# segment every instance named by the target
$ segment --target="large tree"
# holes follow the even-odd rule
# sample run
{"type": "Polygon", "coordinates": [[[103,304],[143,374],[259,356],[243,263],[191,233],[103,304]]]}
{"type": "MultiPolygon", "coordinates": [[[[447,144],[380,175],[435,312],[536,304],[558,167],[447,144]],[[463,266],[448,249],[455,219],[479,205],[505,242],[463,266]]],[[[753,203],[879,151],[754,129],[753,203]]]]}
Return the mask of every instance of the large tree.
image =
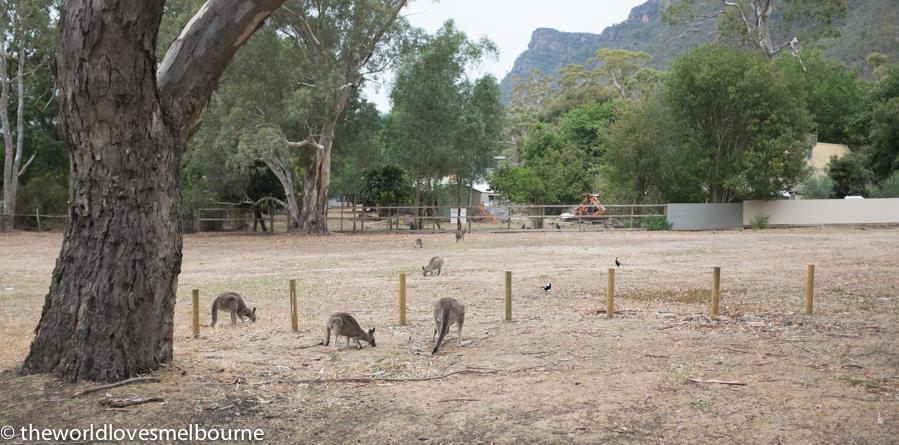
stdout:
{"type": "Polygon", "coordinates": [[[60,128],[71,158],[69,221],[36,334],[21,370],[28,373],[51,372],[66,380],[118,380],[152,370],[172,358],[174,303],[182,255],[180,214],[181,156],[199,115],[232,55],[284,0],[208,0],[171,45],[159,65],[154,53],[164,0],[94,1],[67,0],[61,8],[56,64],[60,103],[60,128]]]}
{"type": "Polygon", "coordinates": [[[468,78],[467,69],[487,54],[495,53],[495,46],[485,38],[477,42],[469,40],[465,34],[457,29],[452,21],[447,21],[436,34],[427,38],[419,50],[401,60],[391,94],[393,110],[386,123],[382,138],[392,160],[410,173],[414,189],[413,200],[415,206],[421,206],[422,190],[443,176],[454,173],[469,179],[475,176],[479,167],[483,170],[485,157],[489,158],[498,140],[501,127],[496,82],[491,76],[472,83],[468,78]],[[464,140],[469,136],[477,138],[475,142],[464,140]]]}
{"type": "Polygon", "coordinates": [[[327,217],[331,183],[331,162],[335,133],[346,109],[356,91],[366,79],[379,73],[390,66],[402,47],[407,28],[406,21],[398,15],[408,0],[349,0],[324,2],[317,0],[297,0],[285,12],[279,29],[293,39],[299,47],[303,48],[301,64],[309,67],[309,75],[304,84],[310,87],[296,91],[297,101],[306,106],[292,108],[298,122],[307,132],[301,141],[287,143],[292,148],[310,147],[314,152],[312,162],[304,169],[303,186],[303,202],[300,224],[301,231],[308,233],[328,233],[327,217]]]}
{"type": "Polygon", "coordinates": [[[681,161],[676,164],[706,196],[709,202],[731,202],[738,199],[768,199],[793,186],[805,175],[806,137],[811,125],[800,88],[769,62],[752,52],[716,45],[697,48],[683,55],[674,62],[664,93],[664,100],[674,124],[683,131],[678,150],[681,161]]]}

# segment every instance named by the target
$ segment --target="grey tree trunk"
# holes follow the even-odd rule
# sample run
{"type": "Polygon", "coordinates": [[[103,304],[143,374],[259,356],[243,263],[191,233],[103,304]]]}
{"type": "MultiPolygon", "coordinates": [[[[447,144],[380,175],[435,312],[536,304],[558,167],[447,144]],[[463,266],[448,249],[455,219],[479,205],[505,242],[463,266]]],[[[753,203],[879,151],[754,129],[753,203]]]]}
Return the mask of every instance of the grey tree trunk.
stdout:
{"type": "Polygon", "coordinates": [[[292,232],[297,231],[300,226],[300,213],[299,202],[296,191],[296,176],[292,169],[281,160],[275,156],[265,157],[262,159],[279,180],[285,193],[288,224],[287,231],[292,232]]]}
{"type": "Polygon", "coordinates": [[[322,148],[317,150],[311,168],[307,170],[303,180],[304,184],[303,205],[300,224],[302,232],[310,234],[328,234],[327,218],[330,189],[331,165],[331,152],[333,144],[333,134],[334,130],[333,126],[330,130],[326,129],[319,142],[322,148]]]}
{"type": "Polygon", "coordinates": [[[181,264],[180,185],[180,161],[189,132],[232,55],[284,0],[208,0],[172,45],[158,71],[154,51],[164,0],[102,1],[67,0],[62,7],[56,57],[60,107],[60,131],[70,155],[69,221],[31,350],[21,368],[24,373],[53,373],[66,380],[120,380],[154,369],[172,358],[173,320],[177,279],[181,264]]]}

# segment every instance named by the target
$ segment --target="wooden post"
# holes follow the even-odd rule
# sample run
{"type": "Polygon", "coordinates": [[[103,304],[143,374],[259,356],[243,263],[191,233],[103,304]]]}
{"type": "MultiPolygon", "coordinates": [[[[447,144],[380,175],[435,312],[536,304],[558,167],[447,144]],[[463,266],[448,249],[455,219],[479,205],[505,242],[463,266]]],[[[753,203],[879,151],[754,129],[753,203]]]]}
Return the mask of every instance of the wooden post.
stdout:
{"type": "Polygon", "coordinates": [[[607,299],[607,309],[606,307],[607,317],[609,319],[613,318],[614,312],[614,300],[615,278],[615,269],[609,267],[608,272],[607,299]]]}
{"type": "Polygon", "coordinates": [[[40,217],[39,208],[37,208],[35,209],[36,215],[36,220],[37,224],[38,232],[41,232],[41,226],[40,217]]]}
{"type": "Polygon", "coordinates": [[[814,283],[814,265],[810,263],[807,267],[806,282],[805,309],[805,315],[813,315],[813,305],[814,283]]]}
{"type": "Polygon", "coordinates": [[[296,286],[296,280],[291,278],[289,282],[290,292],[290,300],[291,322],[291,327],[293,332],[298,332],[298,314],[296,286]]]}
{"type": "Polygon", "coordinates": [[[505,321],[511,321],[512,317],[512,292],[511,288],[512,284],[512,275],[511,271],[506,271],[505,274],[505,321]]]}
{"type": "Polygon", "coordinates": [[[199,301],[199,290],[195,289],[192,292],[192,317],[193,337],[198,339],[200,331],[199,301]]]}
{"type": "Polygon", "coordinates": [[[720,288],[720,267],[713,267],[712,288],[712,295],[711,318],[716,320],[718,317],[719,306],[720,288]]]}
{"type": "Polygon", "coordinates": [[[270,202],[268,203],[269,221],[269,233],[273,234],[275,230],[274,229],[274,215],[275,209],[274,205],[270,202]]]}
{"type": "Polygon", "coordinates": [[[507,231],[511,231],[511,222],[512,216],[511,207],[508,207],[507,210],[507,231]]]}
{"type": "Polygon", "coordinates": [[[402,326],[406,325],[406,273],[399,273],[399,324],[402,326]]]}

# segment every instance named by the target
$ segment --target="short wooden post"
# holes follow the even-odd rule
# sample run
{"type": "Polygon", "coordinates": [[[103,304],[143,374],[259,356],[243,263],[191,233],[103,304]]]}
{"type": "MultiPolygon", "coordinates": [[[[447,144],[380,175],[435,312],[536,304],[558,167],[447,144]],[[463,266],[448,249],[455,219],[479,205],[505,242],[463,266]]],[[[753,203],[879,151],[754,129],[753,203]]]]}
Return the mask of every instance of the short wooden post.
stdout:
{"type": "Polygon", "coordinates": [[[41,232],[41,224],[40,217],[39,208],[37,208],[35,209],[36,215],[36,220],[37,224],[38,232],[41,232]]]}
{"type": "Polygon", "coordinates": [[[269,230],[270,234],[275,232],[274,225],[274,217],[275,209],[274,205],[270,202],[268,203],[269,223],[269,230]]]}
{"type": "Polygon", "coordinates": [[[719,306],[720,288],[720,267],[713,267],[712,288],[712,295],[711,318],[716,320],[718,317],[719,306]]]}
{"type": "Polygon", "coordinates": [[[512,275],[511,271],[506,271],[505,274],[505,321],[511,321],[512,317],[512,275]]]}
{"type": "Polygon", "coordinates": [[[607,305],[606,312],[609,319],[613,318],[614,312],[614,300],[615,278],[615,269],[609,267],[608,272],[607,299],[607,305]]]}
{"type": "Polygon", "coordinates": [[[399,323],[401,326],[406,325],[406,273],[399,273],[399,323]]]}
{"type": "Polygon", "coordinates": [[[296,283],[296,279],[290,279],[289,283],[290,291],[290,299],[291,321],[291,327],[293,332],[298,332],[298,307],[297,302],[296,283]]]}
{"type": "Polygon", "coordinates": [[[193,338],[199,338],[200,328],[199,301],[199,290],[195,289],[192,292],[192,316],[193,338]]]}
{"type": "Polygon", "coordinates": [[[813,305],[814,283],[814,265],[812,264],[807,265],[806,282],[805,309],[805,315],[813,315],[813,305]]]}

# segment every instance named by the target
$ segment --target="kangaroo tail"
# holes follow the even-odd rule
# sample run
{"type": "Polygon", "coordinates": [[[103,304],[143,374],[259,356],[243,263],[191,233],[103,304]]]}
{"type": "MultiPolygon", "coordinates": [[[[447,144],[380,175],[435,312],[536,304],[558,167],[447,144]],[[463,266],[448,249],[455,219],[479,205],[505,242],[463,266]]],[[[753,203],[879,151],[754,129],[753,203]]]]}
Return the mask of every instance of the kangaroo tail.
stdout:
{"type": "Polygon", "coordinates": [[[324,340],[319,344],[326,346],[328,346],[330,342],[331,334],[331,329],[330,327],[326,327],[326,335],[324,340]]]}
{"type": "Polygon", "coordinates": [[[432,354],[436,353],[442,342],[449,331],[449,324],[450,312],[447,308],[442,311],[439,329],[440,331],[439,336],[435,345],[434,349],[432,350],[432,354]]]}
{"type": "Polygon", "coordinates": [[[212,324],[211,322],[211,327],[215,327],[215,326],[217,322],[217,315],[218,311],[217,309],[218,301],[214,301],[212,305],[211,314],[212,324]]]}

